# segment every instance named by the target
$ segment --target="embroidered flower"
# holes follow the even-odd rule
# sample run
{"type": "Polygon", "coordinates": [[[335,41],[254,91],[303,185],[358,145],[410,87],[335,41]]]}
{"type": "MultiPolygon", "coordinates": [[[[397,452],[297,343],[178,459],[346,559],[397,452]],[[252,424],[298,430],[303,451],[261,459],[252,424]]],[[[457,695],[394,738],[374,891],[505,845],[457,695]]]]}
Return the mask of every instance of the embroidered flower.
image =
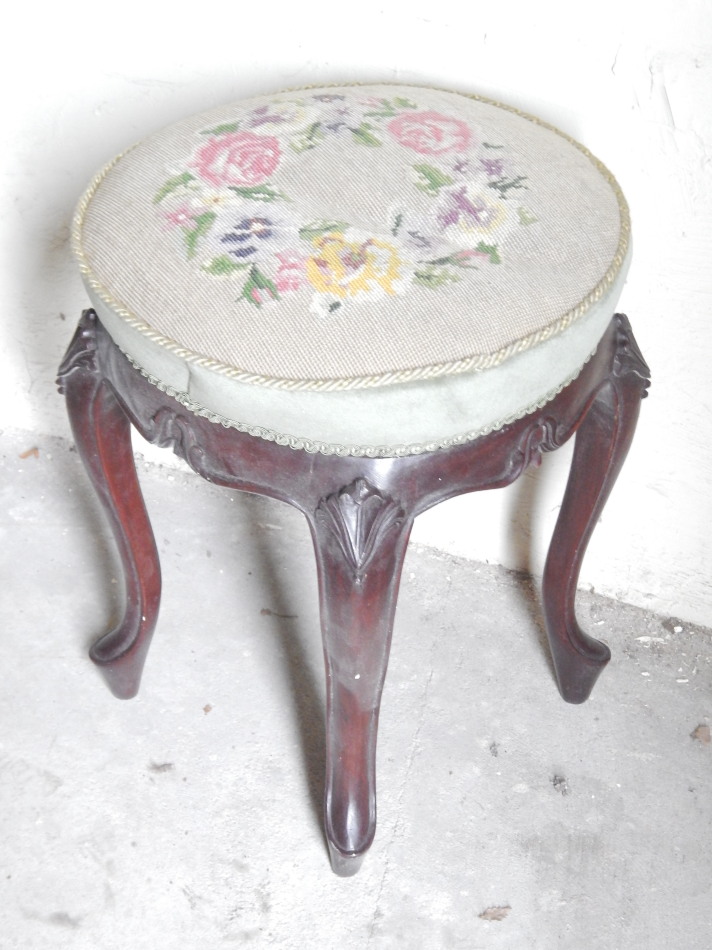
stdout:
{"type": "Polygon", "coordinates": [[[438,228],[448,239],[460,245],[464,244],[471,245],[481,238],[492,239],[495,233],[499,242],[514,222],[512,215],[508,213],[507,205],[493,193],[475,183],[454,188],[445,193],[435,215],[438,228]]]}
{"type": "Polygon", "coordinates": [[[399,255],[395,246],[377,238],[369,238],[365,240],[348,240],[344,235],[332,233],[313,238],[313,252],[306,262],[306,275],[310,283],[318,293],[342,301],[353,297],[377,298],[402,292],[405,288],[406,263],[399,255]]]}
{"type": "Polygon", "coordinates": [[[172,228],[179,227],[183,228],[192,227],[196,216],[195,209],[184,203],[172,210],[173,211],[164,212],[163,217],[168,226],[172,228]]]}
{"type": "Polygon", "coordinates": [[[252,186],[264,183],[277,168],[280,158],[280,146],[277,137],[259,135],[248,131],[227,134],[209,139],[207,143],[199,149],[195,159],[189,164],[196,169],[201,178],[216,187],[227,186],[252,186]]]}
{"type": "Polygon", "coordinates": [[[281,219],[264,215],[246,215],[241,207],[228,214],[222,213],[215,222],[209,240],[210,250],[217,256],[226,255],[234,262],[241,263],[264,262],[269,261],[276,252],[285,248],[296,239],[295,229],[281,219]]]}
{"type": "Polygon", "coordinates": [[[504,174],[504,163],[503,159],[486,159],[480,159],[480,164],[485,173],[488,177],[495,178],[501,178],[504,174]]]}
{"type": "Polygon", "coordinates": [[[456,118],[445,116],[434,111],[404,112],[389,122],[388,130],[400,144],[423,155],[437,155],[454,151],[464,151],[471,145],[472,133],[466,123],[456,118]]]}
{"type": "MultiPolygon", "coordinates": [[[[538,218],[519,202],[519,191],[527,188],[527,177],[510,172],[510,157],[501,144],[475,140],[475,132],[463,119],[426,108],[401,95],[378,96],[326,92],[292,98],[280,97],[228,116],[225,122],[199,131],[195,149],[182,166],[172,167],[152,198],[162,222],[173,231],[188,260],[193,260],[206,278],[228,280],[236,286],[235,300],[257,307],[279,304],[286,295],[300,294],[313,312],[324,316],[359,302],[381,300],[420,287],[443,293],[454,283],[472,279],[471,272],[500,263],[500,245],[513,228],[535,225],[538,218]],[[340,208],[337,175],[349,176],[349,168],[368,174],[368,150],[383,147],[387,180],[402,178],[381,221],[365,223],[366,231],[357,231],[347,207],[340,208]],[[333,173],[328,192],[328,210],[301,203],[296,184],[302,154],[324,150],[323,174],[333,173]]],[[[363,180],[363,208],[382,205],[363,180]]],[[[322,163],[317,159],[303,166],[309,175],[322,163]]]]}
{"type": "Polygon", "coordinates": [[[472,169],[471,168],[472,160],[466,157],[457,157],[452,163],[452,172],[458,176],[466,176],[471,173],[472,169]]]}
{"type": "Polygon", "coordinates": [[[277,135],[288,130],[294,131],[307,126],[319,118],[318,110],[315,106],[298,101],[287,101],[277,100],[267,105],[253,109],[247,120],[247,126],[252,129],[267,130],[277,135]]]}
{"type": "Polygon", "coordinates": [[[300,256],[295,250],[287,250],[276,253],[275,257],[279,264],[275,278],[275,286],[280,294],[292,291],[298,291],[304,283],[306,278],[305,258],[300,256]]]}
{"type": "Polygon", "coordinates": [[[336,105],[332,108],[324,111],[321,121],[321,127],[328,133],[338,133],[348,129],[351,111],[347,106],[336,105]]]}
{"type": "Polygon", "coordinates": [[[189,203],[193,208],[208,211],[220,212],[224,208],[238,204],[241,200],[240,196],[233,190],[223,188],[211,187],[200,184],[189,189],[189,203]]]}
{"type": "Polygon", "coordinates": [[[396,240],[399,246],[408,252],[408,256],[417,261],[448,254],[452,251],[452,246],[434,224],[432,217],[421,214],[414,214],[411,209],[400,205],[396,205],[389,207],[390,233],[396,240]]]}

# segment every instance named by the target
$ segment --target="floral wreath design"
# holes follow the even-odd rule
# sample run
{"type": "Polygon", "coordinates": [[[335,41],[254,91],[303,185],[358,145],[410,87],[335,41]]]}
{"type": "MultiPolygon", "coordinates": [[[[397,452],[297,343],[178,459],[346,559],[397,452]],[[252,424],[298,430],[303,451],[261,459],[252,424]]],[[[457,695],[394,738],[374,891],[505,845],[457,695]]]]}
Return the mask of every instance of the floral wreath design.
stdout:
{"type": "Polygon", "coordinates": [[[458,118],[420,107],[409,99],[337,94],[317,94],[295,99],[278,99],[249,111],[244,117],[199,132],[200,141],[185,167],[174,171],[153,198],[166,225],[178,233],[189,260],[197,260],[203,272],[216,278],[233,278],[242,282],[239,298],[258,308],[304,289],[312,293],[311,311],[319,315],[332,314],[351,302],[383,299],[421,286],[435,292],[462,279],[481,265],[499,265],[501,244],[516,228],[534,223],[536,218],[514,198],[527,188],[527,177],[514,173],[501,145],[478,141],[470,125],[458,118]],[[337,137],[355,148],[374,149],[388,139],[403,150],[410,186],[430,199],[428,212],[407,207],[391,207],[382,233],[367,233],[345,220],[299,221],[290,206],[292,200],[271,181],[278,169],[306,152],[320,148],[337,137]]]}

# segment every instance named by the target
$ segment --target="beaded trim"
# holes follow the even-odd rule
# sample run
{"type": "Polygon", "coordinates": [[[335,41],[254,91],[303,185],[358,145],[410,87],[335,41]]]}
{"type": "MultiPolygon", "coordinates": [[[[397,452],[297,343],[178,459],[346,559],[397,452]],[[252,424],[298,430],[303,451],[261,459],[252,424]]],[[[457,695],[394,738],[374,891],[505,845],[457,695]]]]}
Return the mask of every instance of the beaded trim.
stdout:
{"type": "MultiPolygon", "coordinates": [[[[576,305],[552,324],[491,354],[480,354],[467,358],[376,375],[310,380],[267,377],[249,372],[195,352],[155,330],[124,307],[96,277],[84,253],[81,236],[84,217],[93,197],[101,183],[115,165],[132,150],[133,146],[116,157],[97,174],[78,204],[73,221],[71,238],[73,251],[86,282],[105,303],[132,328],[185,362],[200,366],[239,382],[288,391],[310,391],[325,392],[377,387],[489,369],[497,366],[518,353],[523,352],[559,334],[576,321],[607,293],[615,280],[628,253],[631,231],[629,208],[618,182],[608,169],[581,144],[549,123],[516,108],[473,93],[455,93],[515,114],[555,133],[575,147],[586,156],[609,184],[616,198],[620,216],[620,231],[618,247],[607,271],[595,288],[576,305]]],[[[348,87],[370,85],[374,83],[328,83],[297,88],[304,89],[348,87]]],[[[460,441],[467,441],[485,433],[463,437],[460,441]]],[[[401,86],[401,83],[379,83],[379,85],[401,86]]],[[[500,427],[515,419],[509,419],[492,428],[500,427]]],[[[433,87],[408,85],[414,88],[434,89],[433,87]]],[[[435,91],[453,92],[436,87],[435,91]]],[[[415,454],[409,450],[402,454],[415,454]]]]}
{"type": "Polygon", "coordinates": [[[249,435],[312,454],[334,455],[342,457],[395,458],[418,455],[467,443],[505,427],[544,407],[568,386],[575,381],[595,354],[597,347],[587,358],[582,366],[563,382],[535,403],[487,426],[440,440],[422,443],[371,446],[347,445],[326,442],[280,433],[274,430],[229,419],[193,401],[187,393],[175,389],[149,373],[128,354],[121,350],[128,361],[149,383],[176,400],[190,412],[211,422],[227,428],[232,428],[249,435]]]}

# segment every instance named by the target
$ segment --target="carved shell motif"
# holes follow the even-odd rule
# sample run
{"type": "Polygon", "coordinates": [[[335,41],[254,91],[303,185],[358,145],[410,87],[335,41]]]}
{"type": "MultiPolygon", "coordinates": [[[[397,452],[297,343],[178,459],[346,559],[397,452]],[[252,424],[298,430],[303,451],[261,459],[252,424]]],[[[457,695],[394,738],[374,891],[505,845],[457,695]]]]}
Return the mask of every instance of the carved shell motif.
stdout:
{"type": "Polygon", "coordinates": [[[616,351],[613,366],[613,375],[623,379],[633,379],[639,384],[641,391],[641,398],[645,398],[650,384],[651,372],[642,354],[635,338],[628,318],[624,314],[616,313],[615,318],[617,326],[616,343],[616,351]]]}
{"type": "Polygon", "coordinates": [[[384,535],[404,521],[405,513],[400,504],[387,494],[381,492],[362,477],[340,491],[322,499],[316,511],[316,522],[330,531],[337,543],[346,562],[357,580],[362,578],[384,535]]]}
{"type": "Polygon", "coordinates": [[[74,372],[82,369],[92,372],[96,372],[96,313],[92,310],[87,310],[82,313],[81,319],[60,366],[56,380],[60,395],[65,393],[65,382],[68,376],[74,372]]]}

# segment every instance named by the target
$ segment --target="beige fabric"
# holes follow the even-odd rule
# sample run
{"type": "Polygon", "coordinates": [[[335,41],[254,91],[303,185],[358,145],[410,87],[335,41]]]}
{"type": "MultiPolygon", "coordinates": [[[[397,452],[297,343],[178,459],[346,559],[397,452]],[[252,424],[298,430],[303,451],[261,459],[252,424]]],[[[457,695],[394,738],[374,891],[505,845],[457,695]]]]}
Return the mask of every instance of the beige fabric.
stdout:
{"type": "MultiPolygon", "coordinates": [[[[144,342],[157,361],[189,365],[192,375],[218,374],[250,387],[322,391],[386,386],[500,366],[580,322],[595,304],[612,313],[614,284],[627,258],[628,210],[613,179],[585,150],[542,123],[492,103],[455,93],[415,87],[384,85],[303,90],[226,106],[176,124],[133,148],[96,181],[81,203],[75,227],[75,249],[92,298],[113,321],[126,351],[148,369],[144,342]],[[229,256],[246,236],[257,248],[252,259],[229,256]]],[[[564,381],[553,377],[540,398],[564,381]]],[[[501,417],[502,407],[492,406],[490,423],[501,417]]],[[[216,387],[202,387],[211,399],[216,387]]]]}

